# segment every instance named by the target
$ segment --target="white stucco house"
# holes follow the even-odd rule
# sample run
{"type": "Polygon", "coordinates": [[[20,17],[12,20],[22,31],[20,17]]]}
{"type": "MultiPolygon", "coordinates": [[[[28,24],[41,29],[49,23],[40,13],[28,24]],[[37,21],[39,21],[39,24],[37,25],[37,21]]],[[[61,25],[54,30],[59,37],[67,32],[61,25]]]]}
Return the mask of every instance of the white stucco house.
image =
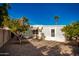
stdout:
{"type": "Polygon", "coordinates": [[[40,31],[38,31],[41,30],[41,33],[43,33],[45,37],[45,40],[50,40],[62,42],[65,42],[66,40],[64,36],[64,33],[60,30],[66,25],[31,25],[33,32],[35,31],[33,30],[36,30],[36,33],[40,36],[40,31]],[[39,29],[39,30],[38,30],[35,29],[39,29]]]}

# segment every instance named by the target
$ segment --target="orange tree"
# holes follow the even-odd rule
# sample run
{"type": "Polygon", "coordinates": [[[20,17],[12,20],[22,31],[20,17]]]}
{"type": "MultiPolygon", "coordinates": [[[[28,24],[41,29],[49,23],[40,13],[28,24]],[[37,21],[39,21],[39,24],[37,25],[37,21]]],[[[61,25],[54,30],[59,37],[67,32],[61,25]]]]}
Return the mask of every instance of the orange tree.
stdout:
{"type": "Polygon", "coordinates": [[[75,38],[75,40],[79,39],[79,22],[75,22],[71,24],[64,27],[62,30],[67,38],[69,38],[69,40],[74,40],[75,38]]]}
{"type": "Polygon", "coordinates": [[[79,39],[79,21],[75,22],[64,27],[62,30],[63,31],[65,36],[67,40],[72,41],[74,41],[78,43],[79,39]]]}

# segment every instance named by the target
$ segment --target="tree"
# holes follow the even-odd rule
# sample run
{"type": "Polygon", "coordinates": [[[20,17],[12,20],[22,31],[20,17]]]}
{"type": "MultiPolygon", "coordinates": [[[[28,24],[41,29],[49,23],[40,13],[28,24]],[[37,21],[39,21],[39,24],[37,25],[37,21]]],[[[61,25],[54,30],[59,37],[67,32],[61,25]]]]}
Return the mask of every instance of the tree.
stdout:
{"type": "Polygon", "coordinates": [[[28,28],[30,27],[30,25],[28,21],[28,17],[27,19],[25,16],[22,17],[23,21],[23,27],[28,28]]]}
{"type": "Polygon", "coordinates": [[[10,9],[10,5],[7,3],[3,3],[1,7],[0,5],[0,25],[1,27],[2,23],[4,20],[8,20],[8,16],[9,18],[8,13],[8,9],[10,9]]]}
{"type": "Polygon", "coordinates": [[[8,27],[10,24],[9,25],[10,21],[10,18],[4,17],[4,22],[3,20],[2,24],[4,27],[8,27]]]}
{"type": "Polygon", "coordinates": [[[12,32],[14,32],[18,31],[19,27],[20,28],[19,24],[16,19],[13,19],[9,20],[9,21],[8,25],[10,26],[8,26],[12,32]]]}
{"type": "Polygon", "coordinates": [[[73,29],[72,31],[72,26],[68,25],[66,26],[61,30],[66,33],[64,34],[67,40],[72,40],[72,33],[73,29]]]}
{"type": "Polygon", "coordinates": [[[26,24],[28,25],[28,18],[27,18],[24,16],[20,19],[20,23],[22,26],[26,24]]]}
{"type": "Polygon", "coordinates": [[[28,21],[28,17],[27,19],[24,15],[22,18],[18,20],[19,26],[20,24],[20,29],[24,30],[25,32],[27,28],[28,29],[30,26],[28,21]]]}
{"type": "Polygon", "coordinates": [[[63,31],[66,38],[66,39],[72,41],[70,40],[74,41],[78,41],[79,39],[79,21],[72,23],[64,27],[62,30],[63,31]]]}
{"type": "Polygon", "coordinates": [[[9,17],[8,10],[9,9],[11,8],[9,4],[5,3],[3,3],[0,7],[0,17],[1,23],[0,23],[2,26],[6,26],[9,27],[12,32],[18,31],[22,32],[20,31],[27,31],[25,30],[29,28],[28,17],[27,19],[24,15],[21,19],[17,20],[18,19],[12,19],[9,17]]]}
{"type": "Polygon", "coordinates": [[[11,8],[9,4],[7,3],[3,3],[2,5],[3,11],[2,9],[3,15],[4,16],[8,16],[8,9],[10,9],[11,8]]]}
{"type": "Polygon", "coordinates": [[[55,22],[56,26],[57,25],[59,17],[60,16],[54,16],[55,22]]]}

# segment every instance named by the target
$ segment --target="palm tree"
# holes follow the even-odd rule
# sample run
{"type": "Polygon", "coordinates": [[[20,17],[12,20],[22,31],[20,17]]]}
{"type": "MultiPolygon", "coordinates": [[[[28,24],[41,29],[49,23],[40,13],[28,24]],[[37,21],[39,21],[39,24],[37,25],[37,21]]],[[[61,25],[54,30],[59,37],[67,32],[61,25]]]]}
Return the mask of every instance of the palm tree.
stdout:
{"type": "Polygon", "coordinates": [[[55,21],[55,25],[59,24],[58,23],[59,16],[54,16],[55,21]]]}

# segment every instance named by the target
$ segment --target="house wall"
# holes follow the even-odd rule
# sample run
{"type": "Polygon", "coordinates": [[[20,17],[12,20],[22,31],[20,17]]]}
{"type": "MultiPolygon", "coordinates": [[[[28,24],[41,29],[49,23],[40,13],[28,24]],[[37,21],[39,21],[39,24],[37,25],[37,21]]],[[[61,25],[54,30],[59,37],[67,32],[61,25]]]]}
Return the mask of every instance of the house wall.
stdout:
{"type": "Polygon", "coordinates": [[[62,26],[43,26],[43,30],[42,31],[44,34],[46,38],[44,39],[48,40],[52,40],[56,41],[65,42],[66,41],[64,35],[64,33],[60,30],[64,27],[62,26]],[[51,29],[55,29],[55,36],[53,38],[51,35],[51,29]]]}
{"type": "Polygon", "coordinates": [[[10,31],[8,30],[6,30],[0,29],[0,47],[2,47],[11,37],[10,31]],[[3,43],[3,41],[4,41],[4,42],[3,43]]]}
{"type": "Polygon", "coordinates": [[[60,30],[66,25],[33,25],[33,27],[43,27],[42,33],[43,32],[45,36],[45,40],[50,40],[62,42],[65,42],[66,40],[64,36],[64,33],[60,30]],[[52,37],[51,34],[51,29],[55,29],[55,37],[52,37]]]}

